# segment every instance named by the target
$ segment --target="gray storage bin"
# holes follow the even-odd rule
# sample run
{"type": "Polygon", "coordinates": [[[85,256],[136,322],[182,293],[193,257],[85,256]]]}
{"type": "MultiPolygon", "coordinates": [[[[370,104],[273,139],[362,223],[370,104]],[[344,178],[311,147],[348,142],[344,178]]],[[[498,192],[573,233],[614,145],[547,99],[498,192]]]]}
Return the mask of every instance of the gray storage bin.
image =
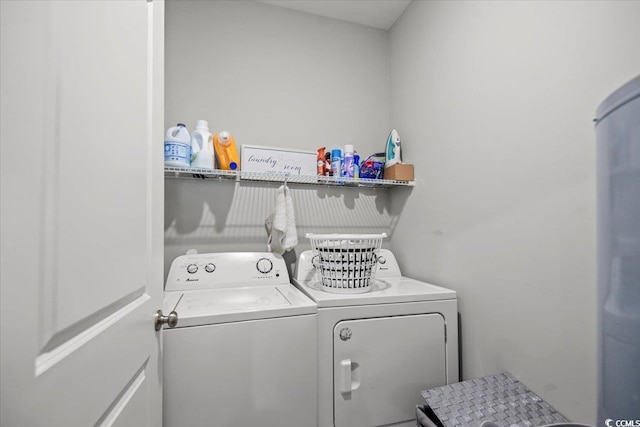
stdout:
{"type": "Polygon", "coordinates": [[[423,391],[421,393],[428,406],[427,410],[419,410],[423,414],[429,414],[430,421],[437,427],[480,427],[485,423],[494,423],[498,427],[534,427],[552,425],[578,426],[574,424],[570,424],[566,418],[541,398],[531,391],[522,383],[507,372],[480,378],[456,383],[423,391]]]}

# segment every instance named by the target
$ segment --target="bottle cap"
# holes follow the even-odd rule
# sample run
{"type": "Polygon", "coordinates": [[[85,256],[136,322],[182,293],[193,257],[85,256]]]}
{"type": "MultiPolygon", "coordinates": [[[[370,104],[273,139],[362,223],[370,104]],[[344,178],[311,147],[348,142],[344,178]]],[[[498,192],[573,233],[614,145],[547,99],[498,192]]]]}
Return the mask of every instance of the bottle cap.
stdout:
{"type": "Polygon", "coordinates": [[[231,135],[228,131],[223,131],[218,134],[218,143],[223,146],[229,146],[231,142],[231,135]]]}
{"type": "Polygon", "coordinates": [[[342,150],[339,148],[333,148],[331,152],[332,157],[341,157],[342,153],[342,150]]]}
{"type": "Polygon", "coordinates": [[[353,145],[349,144],[348,144],[344,146],[344,153],[352,153],[354,152],[354,148],[353,145]]]}
{"type": "Polygon", "coordinates": [[[208,122],[205,120],[197,120],[196,127],[198,129],[204,129],[208,130],[208,122]]]}
{"type": "Polygon", "coordinates": [[[180,127],[185,127],[186,128],[185,124],[181,123],[177,123],[177,126],[179,127],[182,126],[180,127]]]}

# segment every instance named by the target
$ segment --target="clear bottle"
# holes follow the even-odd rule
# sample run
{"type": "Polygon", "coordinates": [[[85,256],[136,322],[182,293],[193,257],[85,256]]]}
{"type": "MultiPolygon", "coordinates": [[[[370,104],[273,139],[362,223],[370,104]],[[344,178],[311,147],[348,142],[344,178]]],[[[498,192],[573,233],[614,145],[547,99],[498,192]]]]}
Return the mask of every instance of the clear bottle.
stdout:
{"type": "Polygon", "coordinates": [[[353,145],[348,144],[344,146],[344,176],[352,178],[354,177],[354,149],[353,145]]]}

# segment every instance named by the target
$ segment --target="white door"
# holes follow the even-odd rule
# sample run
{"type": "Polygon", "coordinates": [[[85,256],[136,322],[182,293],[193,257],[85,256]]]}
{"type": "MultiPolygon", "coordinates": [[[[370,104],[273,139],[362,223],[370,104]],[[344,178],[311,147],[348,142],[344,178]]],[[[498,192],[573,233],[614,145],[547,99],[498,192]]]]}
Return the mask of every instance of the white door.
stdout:
{"type": "Polygon", "coordinates": [[[423,402],[419,391],[446,384],[445,340],[444,319],[440,314],[424,314],[370,319],[349,320],[337,323],[334,329],[334,419],[336,427],[367,427],[388,425],[405,422],[415,425],[415,406],[423,402]]]}
{"type": "Polygon", "coordinates": [[[0,423],[3,427],[38,426],[161,426],[161,341],[153,326],[153,313],[161,306],[162,280],[163,220],[162,123],[163,2],[127,1],[0,1],[1,81],[1,400],[0,423]]]}

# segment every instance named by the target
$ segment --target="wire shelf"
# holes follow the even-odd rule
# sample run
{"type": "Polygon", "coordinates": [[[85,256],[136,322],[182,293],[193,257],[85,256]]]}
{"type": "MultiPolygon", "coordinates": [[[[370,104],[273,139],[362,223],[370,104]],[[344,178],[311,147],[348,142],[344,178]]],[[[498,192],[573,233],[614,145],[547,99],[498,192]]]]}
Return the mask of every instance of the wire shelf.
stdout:
{"type": "Polygon", "coordinates": [[[239,171],[215,170],[192,168],[183,168],[169,167],[165,166],[165,178],[172,178],[204,179],[267,182],[284,182],[297,184],[337,186],[383,188],[401,186],[415,186],[415,181],[403,181],[379,179],[340,177],[331,177],[311,175],[293,175],[285,173],[269,172],[253,172],[239,171]]]}

